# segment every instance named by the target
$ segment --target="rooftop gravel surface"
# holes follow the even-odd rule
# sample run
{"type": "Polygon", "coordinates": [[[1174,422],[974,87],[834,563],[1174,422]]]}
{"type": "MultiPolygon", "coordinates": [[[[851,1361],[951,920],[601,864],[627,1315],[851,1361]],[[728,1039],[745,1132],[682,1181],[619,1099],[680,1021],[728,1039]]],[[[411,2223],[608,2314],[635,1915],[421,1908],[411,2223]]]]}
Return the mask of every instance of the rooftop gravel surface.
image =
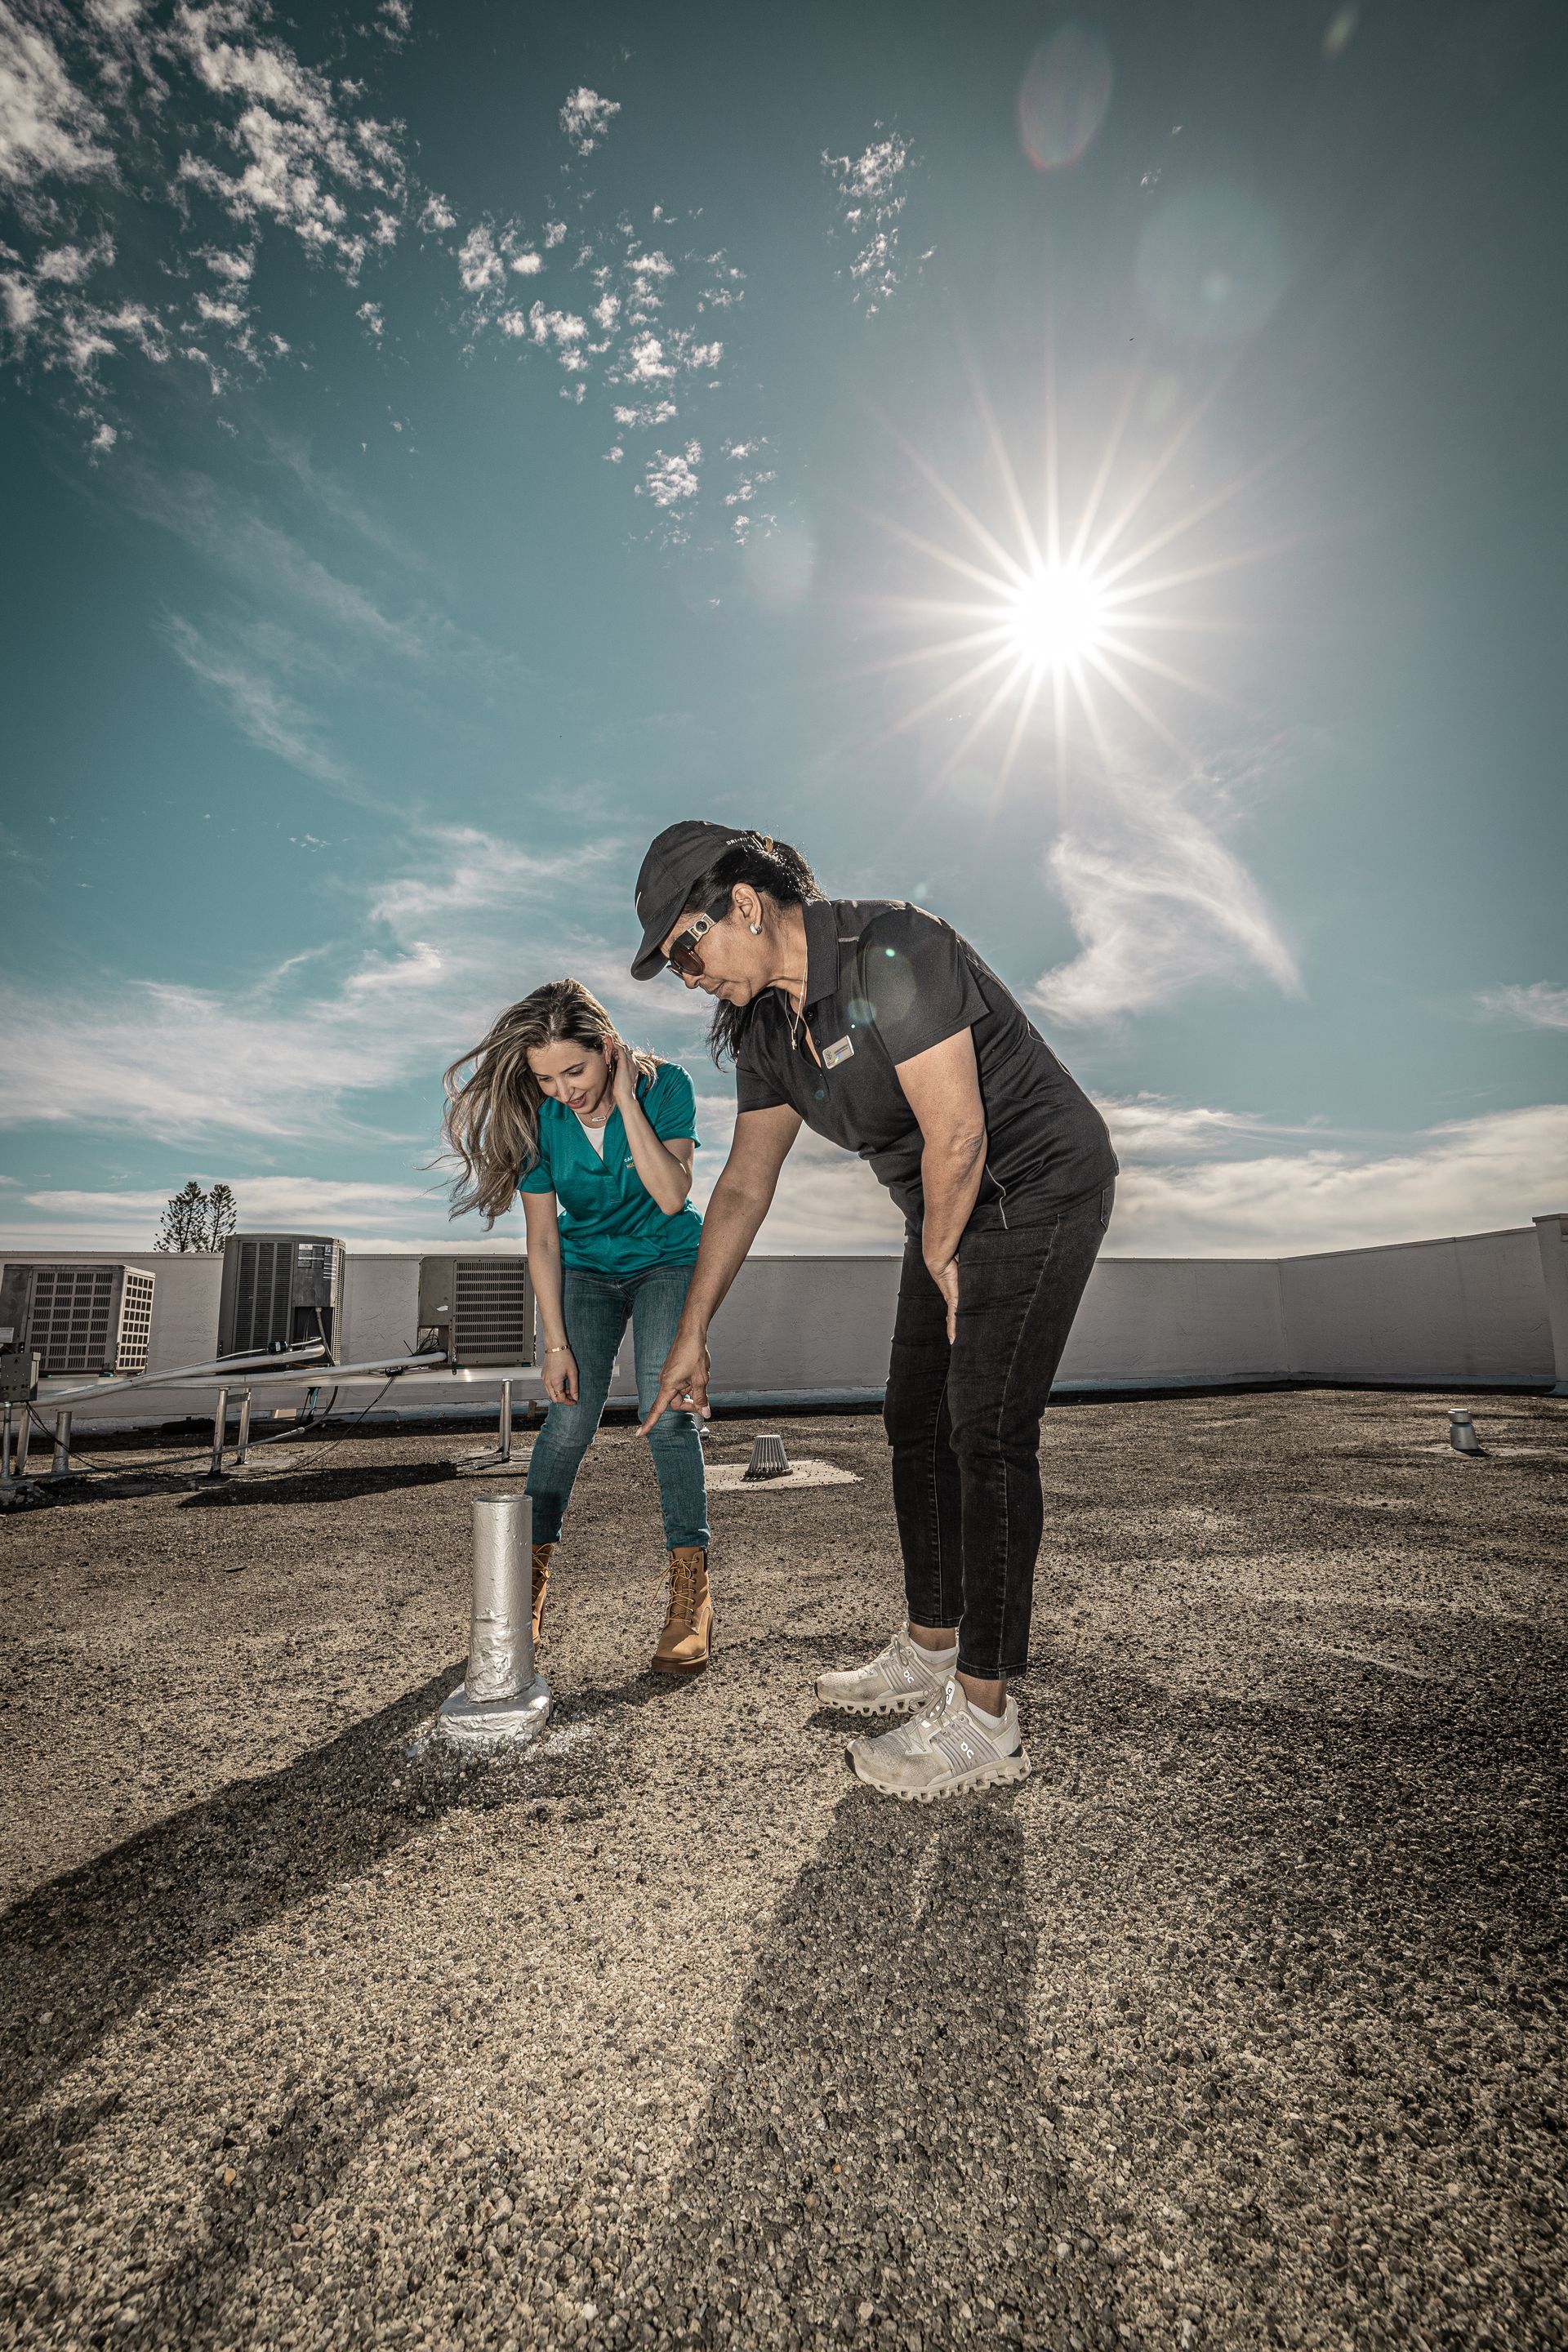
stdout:
{"type": "MultiPolygon", "coordinates": [[[[887,1451],[872,1417],[778,1423],[791,1452],[848,1477],[714,1492],[714,1664],[690,1683],[653,1676],[662,1555],[647,1447],[617,1427],[590,1452],[555,1572],[544,1657],[556,1710],[536,1747],[499,1761],[458,1761],[428,1731],[463,1668],[473,1492],[522,1478],[472,1470],[473,1435],[312,1436],[264,1449],[226,1486],[148,1446],[82,1452],[94,1475],[0,1525],[4,1639],[0,1959],[0,2344],[181,2347],[593,2345],[1145,2347],[1550,2346],[1568,2341],[1563,2232],[1563,1743],[1568,1401],[1473,1399],[1485,1459],[1449,1450],[1445,1396],[1321,1391],[1064,1406],[1047,1415],[1034,1670],[1018,1690],[1034,1773],[1022,1786],[939,1807],[893,1803],[848,1775],[846,1722],[816,1708],[813,1676],[870,1654],[902,1616],[887,1451]]],[[[760,1424],[722,1422],[709,1451],[734,1470],[760,1424]]]]}

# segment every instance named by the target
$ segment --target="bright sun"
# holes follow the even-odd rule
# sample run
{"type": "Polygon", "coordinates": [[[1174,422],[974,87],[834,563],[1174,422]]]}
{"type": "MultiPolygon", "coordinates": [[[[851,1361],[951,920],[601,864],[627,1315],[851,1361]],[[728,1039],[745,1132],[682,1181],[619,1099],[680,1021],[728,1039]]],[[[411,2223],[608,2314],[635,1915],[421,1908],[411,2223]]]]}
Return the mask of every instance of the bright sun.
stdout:
{"type": "Polygon", "coordinates": [[[1180,752],[1184,747],[1144,686],[1228,702],[1200,677],[1154,650],[1163,639],[1237,625],[1194,611],[1188,591],[1270,551],[1256,546],[1206,557],[1175,552],[1180,542],[1278,461],[1267,458],[1188,503],[1177,498],[1156,521],[1152,501],[1205,411],[1201,402],[1135,469],[1130,488],[1114,492],[1121,443],[1143,381],[1135,373],[1072,525],[1061,510],[1053,422],[1038,506],[1025,497],[994,422],[987,417],[1008,520],[994,529],[907,443],[903,453],[962,527],[968,547],[946,545],[887,514],[871,517],[893,538],[948,575],[947,592],[882,594],[872,605],[884,625],[916,632],[917,645],[869,666],[876,672],[948,673],[887,727],[889,736],[939,719],[949,728],[947,752],[933,780],[939,783],[956,770],[994,723],[1007,728],[995,777],[999,788],[1035,731],[1037,711],[1055,738],[1057,771],[1063,773],[1070,737],[1083,730],[1101,753],[1119,707],[1180,752]]]}
{"type": "Polygon", "coordinates": [[[1108,598],[1092,572],[1082,565],[1069,562],[1036,568],[1008,597],[1004,625],[1020,659],[1037,672],[1072,668],[1103,650],[1110,616],[1108,598]]]}

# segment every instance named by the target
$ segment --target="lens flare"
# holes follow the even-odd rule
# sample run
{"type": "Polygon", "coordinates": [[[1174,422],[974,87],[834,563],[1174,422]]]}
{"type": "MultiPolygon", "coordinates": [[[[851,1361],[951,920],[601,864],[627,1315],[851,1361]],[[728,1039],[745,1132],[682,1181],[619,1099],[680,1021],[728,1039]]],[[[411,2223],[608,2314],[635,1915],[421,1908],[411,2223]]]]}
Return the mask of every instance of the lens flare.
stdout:
{"type": "Polygon", "coordinates": [[[1111,95],[1112,69],[1106,46],[1095,34],[1075,25],[1065,26],[1039,47],[1028,67],[1018,97],[1019,136],[1031,163],[1043,173],[1068,167],[1080,160],[1104,120],[1111,95]]]}
{"type": "Polygon", "coordinates": [[[1243,341],[1256,332],[1270,316],[1285,289],[1289,271],[1283,236],[1271,213],[1259,200],[1237,187],[1214,186],[1185,190],[1150,220],[1141,236],[1136,260],[1137,285],[1145,305],[1161,325],[1189,341],[1212,344],[1243,341]]]}

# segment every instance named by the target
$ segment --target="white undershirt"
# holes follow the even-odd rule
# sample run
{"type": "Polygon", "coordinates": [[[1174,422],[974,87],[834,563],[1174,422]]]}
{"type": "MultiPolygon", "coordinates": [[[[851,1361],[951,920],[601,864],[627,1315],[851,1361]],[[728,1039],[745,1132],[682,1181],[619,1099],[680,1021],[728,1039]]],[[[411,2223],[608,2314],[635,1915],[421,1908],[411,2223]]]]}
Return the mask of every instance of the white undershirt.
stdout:
{"type": "Polygon", "coordinates": [[[605,1126],[595,1127],[589,1126],[577,1113],[578,1119],[583,1134],[599,1157],[603,1160],[607,1122],[605,1126]]]}

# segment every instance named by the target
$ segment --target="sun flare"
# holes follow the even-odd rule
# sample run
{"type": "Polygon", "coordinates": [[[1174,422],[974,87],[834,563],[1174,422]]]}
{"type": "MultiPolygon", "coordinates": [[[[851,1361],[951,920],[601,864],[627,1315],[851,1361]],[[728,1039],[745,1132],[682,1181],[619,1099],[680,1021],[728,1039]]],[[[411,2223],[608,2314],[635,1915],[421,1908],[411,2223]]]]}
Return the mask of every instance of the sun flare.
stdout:
{"type": "Polygon", "coordinates": [[[953,730],[935,782],[951,775],[993,726],[1007,730],[994,780],[1000,789],[1025,747],[1048,728],[1060,775],[1073,742],[1085,737],[1102,756],[1118,719],[1128,719],[1180,752],[1184,748],[1166,711],[1170,690],[1237,709],[1206,677],[1154,649],[1163,643],[1248,625],[1205,611],[1193,592],[1279,545],[1205,551],[1190,536],[1279,462],[1279,451],[1207,492],[1166,497],[1180,482],[1175,465],[1208,404],[1200,401],[1152,452],[1125,453],[1130,419],[1144,385],[1135,374],[1097,465],[1070,509],[1061,494],[1054,425],[1049,431],[1040,496],[1026,495],[994,421],[987,417],[1005,520],[990,520],[965,500],[907,443],[903,453],[963,530],[956,546],[882,513],[868,518],[934,569],[929,591],[872,599],[873,618],[881,625],[919,634],[915,646],[869,665],[874,671],[932,676],[931,688],[891,720],[884,734],[900,734],[939,717],[953,730]]]}

